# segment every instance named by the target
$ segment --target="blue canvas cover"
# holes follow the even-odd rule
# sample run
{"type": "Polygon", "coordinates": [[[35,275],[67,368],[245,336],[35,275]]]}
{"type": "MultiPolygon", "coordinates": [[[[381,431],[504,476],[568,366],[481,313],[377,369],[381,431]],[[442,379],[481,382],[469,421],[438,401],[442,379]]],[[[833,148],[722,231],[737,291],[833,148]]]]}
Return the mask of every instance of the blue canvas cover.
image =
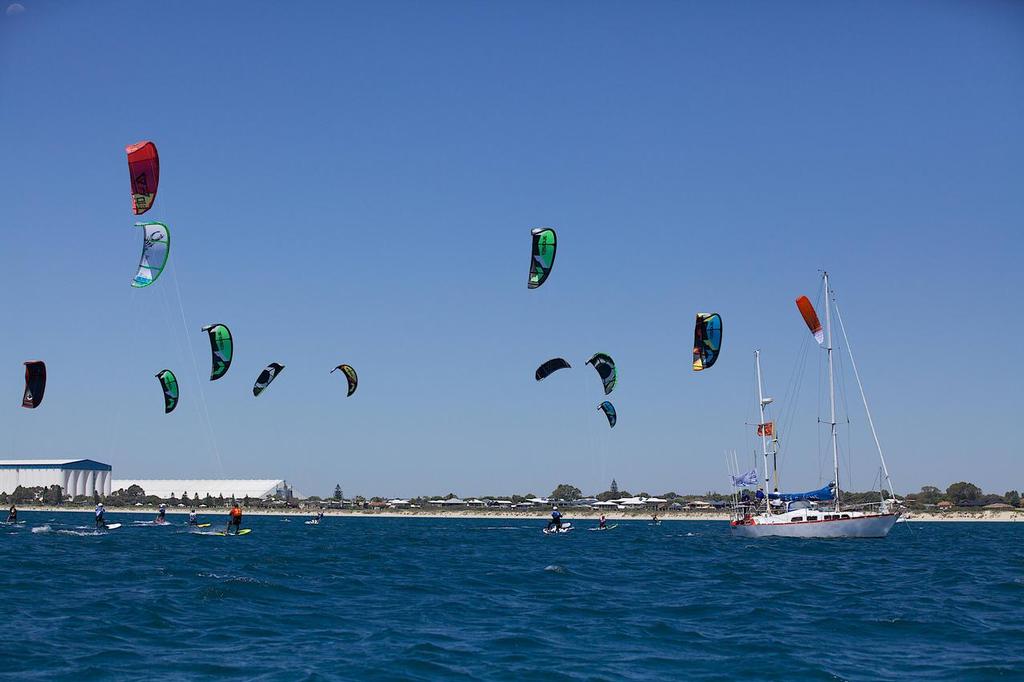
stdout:
{"type": "Polygon", "coordinates": [[[817,490],[799,493],[769,493],[769,498],[775,500],[781,500],[786,502],[807,500],[805,501],[815,501],[832,500],[834,496],[834,483],[830,483],[826,486],[817,490]]]}

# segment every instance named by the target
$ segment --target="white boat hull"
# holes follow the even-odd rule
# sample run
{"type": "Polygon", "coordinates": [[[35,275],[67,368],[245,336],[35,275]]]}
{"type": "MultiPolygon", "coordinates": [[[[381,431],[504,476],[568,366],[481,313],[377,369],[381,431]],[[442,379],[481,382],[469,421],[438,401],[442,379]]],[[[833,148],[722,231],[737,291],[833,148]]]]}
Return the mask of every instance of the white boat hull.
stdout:
{"type": "Polygon", "coordinates": [[[761,537],[832,538],[885,538],[899,518],[899,514],[872,514],[849,518],[815,521],[794,522],[787,520],[774,521],[764,516],[752,518],[753,523],[738,523],[732,526],[733,533],[738,537],[754,538],[761,537]]]}

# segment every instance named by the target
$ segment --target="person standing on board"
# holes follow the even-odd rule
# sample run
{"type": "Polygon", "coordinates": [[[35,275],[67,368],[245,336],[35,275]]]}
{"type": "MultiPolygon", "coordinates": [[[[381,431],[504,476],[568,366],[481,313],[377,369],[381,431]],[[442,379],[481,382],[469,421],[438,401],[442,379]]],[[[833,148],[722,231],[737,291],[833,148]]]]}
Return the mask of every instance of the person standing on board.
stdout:
{"type": "Polygon", "coordinates": [[[320,510],[319,510],[317,515],[316,520],[318,524],[321,523],[324,517],[324,513],[322,509],[320,510]]]}
{"type": "Polygon", "coordinates": [[[9,511],[9,514],[7,518],[7,523],[17,523],[17,510],[15,504],[12,504],[9,511]]]}
{"type": "Polygon", "coordinates": [[[606,518],[604,514],[602,513],[599,520],[599,529],[601,530],[605,530],[606,528],[606,518]]]}
{"type": "Polygon", "coordinates": [[[562,515],[557,506],[554,506],[551,515],[551,521],[549,521],[547,528],[550,529],[553,527],[556,529],[556,532],[561,530],[562,526],[562,515]]]}
{"type": "Polygon", "coordinates": [[[95,508],[95,528],[106,528],[106,524],[104,516],[105,510],[103,503],[99,501],[95,508]]]}
{"type": "Polygon", "coordinates": [[[198,526],[197,516],[195,508],[192,508],[189,513],[188,524],[190,526],[198,526]]]}
{"type": "Polygon", "coordinates": [[[167,522],[166,517],[166,504],[162,503],[159,506],[158,516],[154,523],[163,524],[167,522]]]}
{"type": "Polygon", "coordinates": [[[235,535],[237,535],[241,528],[242,511],[236,501],[229,513],[229,519],[225,534],[230,534],[233,526],[235,535]]]}

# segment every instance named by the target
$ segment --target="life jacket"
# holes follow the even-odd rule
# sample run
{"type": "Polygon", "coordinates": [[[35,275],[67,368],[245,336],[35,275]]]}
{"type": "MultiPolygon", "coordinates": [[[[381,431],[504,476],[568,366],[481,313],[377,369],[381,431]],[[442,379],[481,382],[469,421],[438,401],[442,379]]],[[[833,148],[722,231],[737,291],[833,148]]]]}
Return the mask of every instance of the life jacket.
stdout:
{"type": "Polygon", "coordinates": [[[234,519],[240,519],[242,516],[242,510],[239,508],[233,508],[230,512],[230,516],[234,519]]]}

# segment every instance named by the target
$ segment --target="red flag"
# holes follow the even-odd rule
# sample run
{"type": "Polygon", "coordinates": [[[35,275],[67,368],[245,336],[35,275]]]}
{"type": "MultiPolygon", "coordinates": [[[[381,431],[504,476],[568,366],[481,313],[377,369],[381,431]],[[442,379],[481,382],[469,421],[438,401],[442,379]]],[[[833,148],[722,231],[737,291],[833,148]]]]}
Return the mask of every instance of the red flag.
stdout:
{"type": "Polygon", "coordinates": [[[757,430],[757,436],[765,436],[769,437],[773,436],[774,427],[773,422],[768,422],[763,424],[759,424],[757,430]]]}

